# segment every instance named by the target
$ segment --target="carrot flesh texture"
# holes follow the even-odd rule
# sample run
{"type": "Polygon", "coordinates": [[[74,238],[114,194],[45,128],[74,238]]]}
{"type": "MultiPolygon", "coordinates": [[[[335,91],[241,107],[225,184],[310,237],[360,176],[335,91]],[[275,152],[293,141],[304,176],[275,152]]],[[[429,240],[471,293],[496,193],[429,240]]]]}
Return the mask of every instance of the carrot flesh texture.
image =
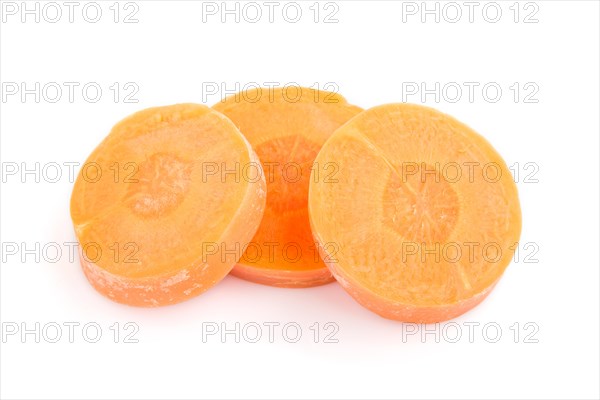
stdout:
{"type": "Polygon", "coordinates": [[[384,317],[409,322],[436,322],[454,318],[477,305],[488,295],[512,259],[521,232],[521,213],[516,186],[504,161],[487,141],[468,127],[451,117],[428,107],[405,104],[388,104],[365,111],[337,130],[325,144],[316,159],[318,164],[335,163],[339,166],[338,184],[310,180],[309,210],[312,229],[326,263],[338,281],[361,304],[384,317]]]}
{"type": "Polygon", "coordinates": [[[215,168],[232,169],[252,163],[260,168],[258,159],[248,143],[231,121],[221,114],[205,106],[193,104],[179,104],[142,110],[119,122],[88,158],[75,184],[71,199],[71,215],[81,251],[81,263],[86,277],[99,292],[118,302],[140,306],[158,306],[180,302],[204,292],[226,276],[241,254],[229,254],[225,251],[243,245],[251,239],[259,225],[265,205],[266,185],[263,179],[251,182],[235,176],[212,173],[215,168]]]}
{"type": "Polygon", "coordinates": [[[232,119],[252,145],[261,161],[267,182],[267,203],[261,224],[249,247],[231,273],[241,278],[262,284],[284,287],[307,287],[319,285],[333,281],[333,277],[320,257],[312,235],[307,209],[309,182],[314,160],[323,144],[334,131],[363,110],[358,107],[351,105],[341,96],[333,93],[305,88],[289,88],[290,93],[285,89],[253,90],[230,96],[212,107],[232,119]]]}

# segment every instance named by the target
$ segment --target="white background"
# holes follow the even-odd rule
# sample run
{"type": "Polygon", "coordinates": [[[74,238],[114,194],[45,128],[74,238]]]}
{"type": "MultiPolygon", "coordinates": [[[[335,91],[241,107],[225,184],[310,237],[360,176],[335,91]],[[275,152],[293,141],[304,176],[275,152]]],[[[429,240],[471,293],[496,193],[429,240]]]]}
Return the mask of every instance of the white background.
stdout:
{"type": "MultiPolygon", "coordinates": [[[[300,290],[270,288],[229,277],[206,294],[178,305],[156,309],[139,309],[113,303],[95,292],[65,251],[58,262],[3,253],[0,294],[2,328],[63,325],[62,339],[52,344],[53,329],[37,343],[34,335],[2,335],[0,388],[2,398],[208,398],[220,397],[493,398],[599,398],[599,175],[599,4],[594,1],[575,2],[539,1],[533,5],[517,4],[520,13],[516,24],[513,1],[499,3],[503,16],[494,24],[482,17],[483,1],[476,9],[470,23],[467,7],[460,1],[461,21],[450,23],[455,11],[447,8],[437,24],[431,14],[424,23],[401,2],[338,1],[337,23],[323,23],[324,16],[336,8],[322,9],[316,24],[311,2],[300,2],[303,13],[299,23],[287,23],[277,7],[271,24],[265,14],[259,23],[220,21],[220,15],[203,17],[202,2],[136,1],[138,23],[124,24],[124,3],[116,24],[110,2],[100,2],[103,13],[100,22],[90,24],[81,17],[82,1],[70,24],[65,5],[62,20],[56,23],[5,14],[0,31],[1,81],[44,85],[50,82],[79,82],[71,103],[65,86],[62,99],[51,104],[52,91],[41,97],[13,95],[2,99],[0,114],[2,168],[5,173],[11,165],[82,162],[117,120],[141,108],[181,102],[217,102],[221,94],[207,96],[202,83],[224,83],[231,90],[251,82],[296,82],[309,87],[333,82],[350,102],[365,108],[389,102],[423,102],[419,95],[406,97],[406,83],[440,84],[478,82],[472,102],[464,85],[463,96],[453,104],[454,91],[437,100],[429,94],[424,103],[456,116],[487,137],[509,164],[519,163],[519,191],[523,214],[522,244],[533,243],[508,270],[485,303],[448,325],[417,327],[417,334],[406,335],[414,327],[383,319],[356,304],[337,284],[300,290]],[[203,323],[226,323],[229,328],[254,322],[263,326],[263,336],[258,343],[215,335],[202,340],[203,323]],[[111,84],[137,84],[136,103],[124,103],[124,91],[115,102],[111,84]],[[104,91],[96,104],[81,97],[82,85],[96,81],[104,91]],[[98,323],[103,335],[97,343],[87,343],[81,332],[82,324],[98,323]],[[292,322],[303,328],[298,343],[287,343],[280,326],[292,322]],[[496,103],[482,96],[481,87],[491,81],[504,90],[496,103]],[[124,343],[124,326],[128,321],[137,324],[136,343],[124,343]],[[324,323],[337,324],[336,343],[324,343],[324,323]],[[270,344],[264,323],[280,323],[270,344]],[[79,322],[72,344],[64,323],[79,322]],[[121,327],[117,344],[109,327],[117,321],[121,327]],[[537,165],[536,183],[522,181],[537,165]],[[540,90],[526,104],[524,97],[536,85],[540,90]],[[528,264],[523,259],[536,245],[539,250],[528,264]],[[311,327],[317,321],[321,328],[317,344],[311,327]],[[522,20],[537,8],[534,24],[522,20]],[[513,85],[516,81],[522,89],[515,103],[513,85]],[[493,344],[496,326],[502,328],[502,337],[493,344]],[[463,335],[457,343],[450,343],[459,327],[463,335]],[[422,336],[425,328],[439,332],[439,344],[434,333],[422,336]],[[468,326],[477,323],[471,343],[468,326]],[[481,329],[491,322],[487,335],[481,329]]],[[[1,240],[30,246],[75,241],[69,214],[70,181],[65,171],[56,184],[28,175],[3,176],[1,196],[1,240]]]]}

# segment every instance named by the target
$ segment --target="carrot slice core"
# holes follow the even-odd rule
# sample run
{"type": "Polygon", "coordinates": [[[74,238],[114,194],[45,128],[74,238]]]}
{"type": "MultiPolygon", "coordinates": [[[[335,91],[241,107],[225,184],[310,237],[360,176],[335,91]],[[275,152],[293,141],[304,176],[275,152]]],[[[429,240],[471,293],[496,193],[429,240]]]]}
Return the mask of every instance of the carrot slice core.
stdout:
{"type": "Polygon", "coordinates": [[[362,305],[387,318],[410,322],[437,322],[453,318],[467,311],[482,301],[496,283],[512,259],[521,232],[521,213],[516,186],[504,161],[487,141],[468,127],[451,117],[428,107],[405,104],[389,104],[370,109],[358,115],[336,131],[324,145],[314,162],[319,164],[334,163],[339,170],[336,183],[315,179],[310,181],[309,210],[312,230],[324,259],[338,281],[362,305]]]}
{"type": "Polygon", "coordinates": [[[212,107],[227,116],[237,125],[255,149],[262,164],[267,183],[267,204],[261,225],[250,245],[232,272],[235,276],[258,283],[282,287],[307,287],[319,285],[333,281],[331,274],[321,259],[311,233],[307,208],[309,183],[313,162],[323,144],[334,131],[362,110],[349,104],[343,97],[334,93],[304,88],[289,88],[269,89],[263,88],[240,93],[228,97],[212,107]]]}
{"type": "Polygon", "coordinates": [[[102,294],[118,302],[139,306],[157,306],[176,303],[200,294],[224,278],[238,260],[244,247],[256,232],[263,214],[266,197],[266,185],[259,161],[249,144],[231,121],[221,114],[205,106],[192,104],[177,105],[147,109],[134,114],[119,122],[88,158],[75,183],[71,199],[71,214],[80,249],[80,258],[84,273],[92,285],[102,294]],[[241,172],[251,165],[258,173],[259,179],[245,179],[241,172]]]}

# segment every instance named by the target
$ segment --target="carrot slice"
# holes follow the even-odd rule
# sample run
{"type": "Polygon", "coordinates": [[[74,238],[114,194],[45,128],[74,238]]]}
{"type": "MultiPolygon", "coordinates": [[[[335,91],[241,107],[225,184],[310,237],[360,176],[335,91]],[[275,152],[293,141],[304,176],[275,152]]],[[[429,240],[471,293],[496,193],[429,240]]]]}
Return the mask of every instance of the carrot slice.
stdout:
{"type": "Polygon", "coordinates": [[[258,283],[283,287],[310,287],[333,281],[333,277],[320,257],[312,236],[307,209],[309,180],[313,161],[326,139],[339,127],[362,110],[349,104],[342,96],[329,92],[297,87],[290,87],[286,89],[255,89],[230,96],[212,107],[227,116],[237,125],[256,151],[265,171],[267,183],[267,203],[263,219],[258,231],[231,274],[258,283]]]}
{"type": "Polygon", "coordinates": [[[100,293],[118,302],[139,306],[158,306],[179,302],[202,293],[226,276],[241,255],[241,248],[251,239],[259,225],[264,208],[266,188],[259,161],[248,143],[231,121],[221,114],[205,106],[192,104],[180,104],[171,106],[152,108],[138,112],[119,122],[88,158],[75,183],[71,199],[71,214],[80,249],[81,263],[86,277],[100,293]],[[225,174],[216,172],[240,170],[250,165],[257,168],[261,179],[244,179],[231,173],[225,174]]]}
{"type": "Polygon", "coordinates": [[[521,231],[521,214],[516,186],[504,161],[485,139],[454,118],[427,107],[404,104],[390,104],[368,109],[337,130],[324,145],[315,162],[320,164],[335,163],[339,168],[338,183],[310,180],[309,210],[312,229],[326,263],[342,286],[362,305],[386,318],[409,322],[431,323],[451,319],[473,308],[487,296],[510,262],[521,231]]]}

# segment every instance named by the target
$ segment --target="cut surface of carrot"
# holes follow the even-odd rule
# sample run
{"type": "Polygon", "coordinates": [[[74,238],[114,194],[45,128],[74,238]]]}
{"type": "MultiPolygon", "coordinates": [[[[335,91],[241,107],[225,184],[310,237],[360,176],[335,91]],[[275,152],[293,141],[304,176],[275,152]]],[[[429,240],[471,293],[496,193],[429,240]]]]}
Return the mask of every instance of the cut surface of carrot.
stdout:
{"type": "Polygon", "coordinates": [[[330,92],[298,87],[255,89],[230,96],[212,107],[232,119],[254,148],[262,164],[267,184],[267,203],[264,215],[258,231],[231,274],[250,281],[279,287],[310,287],[334,281],[331,274],[321,259],[312,237],[307,209],[309,181],[314,160],[322,145],[334,131],[362,110],[358,107],[351,105],[340,95],[330,92]]]}
{"type": "Polygon", "coordinates": [[[160,306],[179,302],[202,293],[226,276],[240,257],[243,246],[250,241],[260,223],[266,199],[266,186],[259,162],[249,144],[231,121],[221,114],[205,106],[193,104],[179,104],[140,111],[119,122],[87,159],[75,183],[71,199],[71,215],[79,244],[81,264],[86,277],[100,293],[118,302],[139,306],[160,306]],[[260,179],[244,179],[238,174],[223,171],[239,171],[248,166],[255,168],[260,179]]]}
{"type": "Polygon", "coordinates": [[[405,104],[389,104],[366,110],[336,131],[324,145],[314,163],[333,163],[338,166],[337,183],[310,180],[309,209],[311,225],[323,258],[337,280],[359,303],[383,317],[407,322],[430,323],[451,319],[471,309],[486,297],[497,282],[512,259],[521,232],[521,214],[516,185],[503,159],[484,138],[456,119],[428,107],[405,104]]]}

